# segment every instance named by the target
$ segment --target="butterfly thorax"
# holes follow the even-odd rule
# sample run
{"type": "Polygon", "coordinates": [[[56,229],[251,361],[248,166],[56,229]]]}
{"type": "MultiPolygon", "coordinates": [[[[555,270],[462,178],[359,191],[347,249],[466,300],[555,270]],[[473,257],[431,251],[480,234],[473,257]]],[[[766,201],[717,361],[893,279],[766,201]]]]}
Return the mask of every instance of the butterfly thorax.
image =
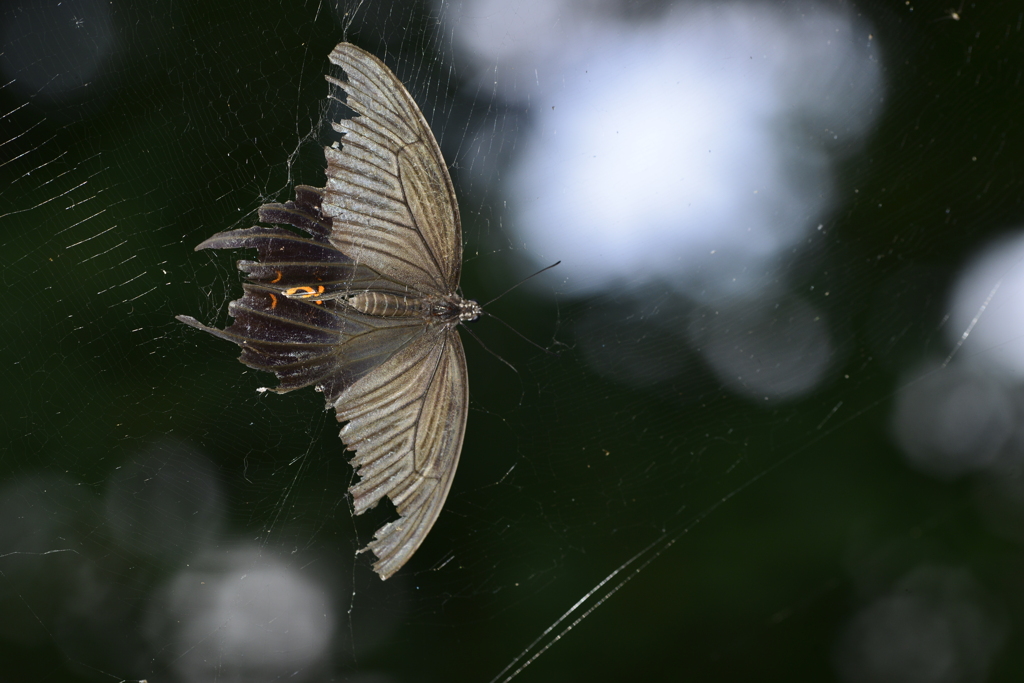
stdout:
{"type": "Polygon", "coordinates": [[[348,306],[364,314],[377,317],[420,317],[431,323],[455,323],[475,320],[483,311],[477,302],[464,299],[455,294],[444,297],[427,297],[411,295],[400,295],[388,292],[366,291],[349,296],[345,301],[348,306]]]}

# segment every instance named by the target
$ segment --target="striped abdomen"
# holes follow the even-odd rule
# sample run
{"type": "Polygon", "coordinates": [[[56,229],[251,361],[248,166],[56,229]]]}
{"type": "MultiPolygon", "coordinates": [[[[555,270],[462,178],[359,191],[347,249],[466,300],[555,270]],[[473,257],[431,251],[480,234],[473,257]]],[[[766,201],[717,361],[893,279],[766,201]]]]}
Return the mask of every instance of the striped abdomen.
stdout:
{"type": "Polygon", "coordinates": [[[429,303],[422,298],[402,296],[390,293],[370,291],[356,294],[345,301],[347,305],[364,314],[379,317],[424,317],[429,309],[429,303]]]}

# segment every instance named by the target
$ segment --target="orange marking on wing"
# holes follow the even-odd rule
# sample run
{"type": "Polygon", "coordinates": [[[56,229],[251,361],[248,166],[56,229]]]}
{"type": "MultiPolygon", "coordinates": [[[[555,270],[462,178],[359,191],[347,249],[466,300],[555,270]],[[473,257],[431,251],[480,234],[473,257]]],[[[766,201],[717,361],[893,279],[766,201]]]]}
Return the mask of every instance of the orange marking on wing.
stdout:
{"type": "Polygon", "coordinates": [[[276,309],[277,303],[278,303],[277,298],[273,293],[269,293],[269,297],[270,296],[272,301],[271,308],[272,309],[276,309]]]}
{"type": "Polygon", "coordinates": [[[277,277],[269,282],[274,283],[276,283],[280,281],[283,277],[282,271],[278,270],[276,270],[277,277]]]}
{"type": "MultiPolygon", "coordinates": [[[[284,292],[286,296],[308,299],[318,294],[322,294],[325,290],[324,285],[319,285],[315,291],[311,286],[301,286],[290,288],[284,292]]],[[[323,300],[315,300],[316,305],[317,304],[323,305],[323,300]]]]}

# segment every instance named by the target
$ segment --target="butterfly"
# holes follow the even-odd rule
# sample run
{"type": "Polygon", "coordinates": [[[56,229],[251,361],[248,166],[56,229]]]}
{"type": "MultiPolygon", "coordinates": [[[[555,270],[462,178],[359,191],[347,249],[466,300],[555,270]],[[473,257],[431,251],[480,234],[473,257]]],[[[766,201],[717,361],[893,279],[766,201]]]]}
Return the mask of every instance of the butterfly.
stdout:
{"type": "Polygon", "coordinates": [[[344,80],[328,74],[329,104],[342,103],[356,114],[330,123],[343,139],[326,148],[327,187],[296,186],[293,202],[264,204],[257,212],[262,225],[218,233],[198,245],[195,250],[255,248],[259,260],[240,260],[237,265],[246,277],[242,297],[228,304],[233,321],[226,329],[211,328],[188,316],[177,316],[181,322],[240,345],[244,365],[277,374],[279,393],[313,385],[344,425],[340,433],[359,479],[349,488],[355,513],[361,514],[387,496],[394,504],[400,517],[380,527],[367,547],[377,558],[372,567],[385,580],[408,562],[435,523],[448,495],[462,448],[468,412],[468,383],[465,353],[456,327],[481,315],[481,305],[458,294],[462,262],[461,224],[454,188],[436,140],[410,93],[379,58],[344,41],[335,47],[328,59],[345,73],[344,80]]]}

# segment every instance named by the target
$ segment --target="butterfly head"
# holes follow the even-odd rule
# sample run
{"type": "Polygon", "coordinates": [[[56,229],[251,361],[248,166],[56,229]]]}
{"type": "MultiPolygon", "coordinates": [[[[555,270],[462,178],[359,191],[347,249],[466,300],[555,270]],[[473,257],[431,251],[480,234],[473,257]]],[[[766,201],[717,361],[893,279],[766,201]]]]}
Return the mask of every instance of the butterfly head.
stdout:
{"type": "Polygon", "coordinates": [[[482,306],[475,301],[462,299],[458,301],[459,309],[459,322],[467,322],[476,320],[482,313],[482,306]]]}
{"type": "Polygon", "coordinates": [[[428,321],[443,323],[449,325],[476,320],[482,313],[482,306],[475,301],[464,299],[455,293],[435,299],[427,304],[428,321]]]}

